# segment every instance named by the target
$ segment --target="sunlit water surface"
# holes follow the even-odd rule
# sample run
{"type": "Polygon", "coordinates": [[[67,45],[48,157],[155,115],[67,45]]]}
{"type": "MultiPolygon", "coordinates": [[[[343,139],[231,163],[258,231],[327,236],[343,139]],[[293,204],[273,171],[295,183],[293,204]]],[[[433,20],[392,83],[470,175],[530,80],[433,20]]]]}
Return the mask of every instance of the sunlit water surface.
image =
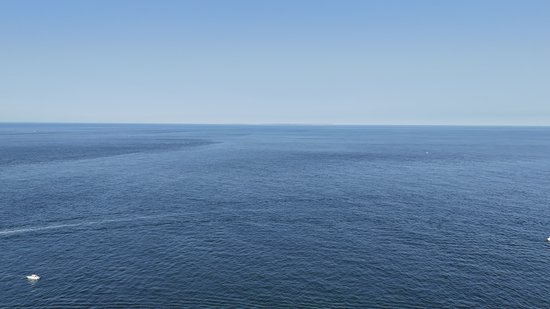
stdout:
{"type": "Polygon", "coordinates": [[[515,308],[550,307],[550,246],[546,240],[550,233],[550,128],[494,127],[261,126],[61,125],[1,124],[0,129],[0,307],[209,307],[472,307],[515,308]],[[24,276],[37,272],[43,279],[30,283],[24,276]]]}

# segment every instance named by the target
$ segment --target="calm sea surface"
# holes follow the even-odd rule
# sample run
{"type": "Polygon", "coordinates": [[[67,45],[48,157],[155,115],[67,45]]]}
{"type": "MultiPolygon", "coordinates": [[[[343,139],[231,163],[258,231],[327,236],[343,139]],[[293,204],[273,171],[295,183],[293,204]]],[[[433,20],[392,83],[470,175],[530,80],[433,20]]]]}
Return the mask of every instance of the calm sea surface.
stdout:
{"type": "Polygon", "coordinates": [[[0,124],[0,307],[214,307],[397,307],[402,308],[423,307],[550,308],[550,215],[550,128],[504,127],[265,126],[139,125],[64,125],[0,124]],[[35,272],[43,279],[30,284],[25,277],[35,272]]]}

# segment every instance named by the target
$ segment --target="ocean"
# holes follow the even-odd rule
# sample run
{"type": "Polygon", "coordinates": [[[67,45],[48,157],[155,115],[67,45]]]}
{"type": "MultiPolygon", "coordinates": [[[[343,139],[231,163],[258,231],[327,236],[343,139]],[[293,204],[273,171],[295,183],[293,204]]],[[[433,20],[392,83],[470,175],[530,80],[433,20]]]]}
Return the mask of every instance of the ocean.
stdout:
{"type": "Polygon", "coordinates": [[[482,308],[550,308],[550,200],[550,127],[356,126],[134,125],[80,124],[0,124],[0,307],[79,308],[195,307],[254,308],[427,308],[475,307],[482,308]],[[25,276],[36,272],[42,279],[31,283],[25,276]]]}

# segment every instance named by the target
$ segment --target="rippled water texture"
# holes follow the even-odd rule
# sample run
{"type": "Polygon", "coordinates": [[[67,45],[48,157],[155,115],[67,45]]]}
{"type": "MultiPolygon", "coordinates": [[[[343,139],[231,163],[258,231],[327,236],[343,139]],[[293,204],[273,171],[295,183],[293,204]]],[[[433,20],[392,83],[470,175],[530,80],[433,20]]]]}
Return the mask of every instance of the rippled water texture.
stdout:
{"type": "Polygon", "coordinates": [[[550,307],[550,244],[545,240],[550,234],[550,128],[492,127],[379,127],[245,126],[70,125],[1,124],[0,135],[0,307],[171,307],[452,307],[517,308],[550,307]],[[37,272],[43,279],[30,283],[24,276],[37,272]]]}

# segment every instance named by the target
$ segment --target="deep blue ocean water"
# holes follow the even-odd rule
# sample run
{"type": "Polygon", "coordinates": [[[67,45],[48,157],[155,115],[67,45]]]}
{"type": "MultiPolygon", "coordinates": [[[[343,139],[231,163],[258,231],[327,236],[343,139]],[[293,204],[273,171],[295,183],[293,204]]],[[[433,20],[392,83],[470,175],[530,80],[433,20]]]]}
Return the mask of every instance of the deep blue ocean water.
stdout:
{"type": "Polygon", "coordinates": [[[0,124],[0,307],[155,307],[321,307],[402,308],[425,307],[550,308],[550,215],[550,127],[273,126],[0,124]],[[28,282],[25,276],[35,272],[43,278],[35,283],[28,282]]]}

